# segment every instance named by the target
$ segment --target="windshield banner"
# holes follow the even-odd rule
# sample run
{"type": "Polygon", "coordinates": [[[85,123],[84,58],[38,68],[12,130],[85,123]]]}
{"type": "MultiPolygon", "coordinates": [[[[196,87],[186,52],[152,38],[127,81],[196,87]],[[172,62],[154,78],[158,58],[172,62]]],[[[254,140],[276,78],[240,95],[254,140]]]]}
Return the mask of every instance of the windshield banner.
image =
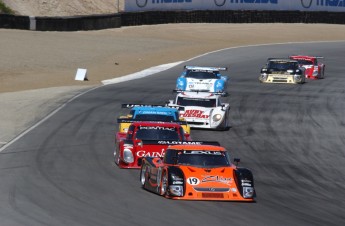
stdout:
{"type": "Polygon", "coordinates": [[[126,0],[124,10],[126,12],[155,11],[169,11],[212,10],[271,10],[304,11],[318,11],[341,12],[345,12],[345,0],[126,0]]]}

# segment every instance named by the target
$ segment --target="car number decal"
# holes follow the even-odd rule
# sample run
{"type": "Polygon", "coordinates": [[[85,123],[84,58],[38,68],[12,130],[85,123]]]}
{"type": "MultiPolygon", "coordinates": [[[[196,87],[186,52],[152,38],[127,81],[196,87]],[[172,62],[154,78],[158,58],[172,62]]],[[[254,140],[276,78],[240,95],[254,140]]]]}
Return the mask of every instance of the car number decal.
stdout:
{"type": "Polygon", "coordinates": [[[198,178],[194,177],[190,177],[187,179],[187,183],[191,185],[197,185],[201,182],[200,181],[198,178]]]}

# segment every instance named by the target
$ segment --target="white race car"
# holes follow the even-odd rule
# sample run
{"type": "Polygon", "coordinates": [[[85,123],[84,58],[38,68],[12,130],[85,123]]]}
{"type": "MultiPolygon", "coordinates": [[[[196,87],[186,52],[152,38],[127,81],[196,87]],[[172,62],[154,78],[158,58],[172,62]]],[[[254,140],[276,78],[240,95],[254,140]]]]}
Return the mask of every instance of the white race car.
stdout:
{"type": "Polygon", "coordinates": [[[221,94],[204,92],[181,92],[177,94],[177,95],[175,100],[170,100],[167,106],[174,107],[179,107],[180,117],[185,119],[190,127],[195,128],[202,128],[220,130],[225,130],[229,128],[229,115],[230,107],[228,103],[221,103],[221,94]]]}

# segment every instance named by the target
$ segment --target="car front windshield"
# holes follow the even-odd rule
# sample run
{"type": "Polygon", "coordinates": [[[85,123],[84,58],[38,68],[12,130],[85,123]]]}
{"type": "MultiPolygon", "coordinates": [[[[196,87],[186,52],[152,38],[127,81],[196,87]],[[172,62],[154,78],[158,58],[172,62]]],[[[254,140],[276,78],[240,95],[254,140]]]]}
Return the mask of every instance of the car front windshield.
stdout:
{"type": "Polygon", "coordinates": [[[180,139],[179,134],[177,128],[173,127],[155,126],[139,126],[139,127],[136,133],[136,139],[147,140],[162,140],[179,141],[180,139]]]}
{"type": "Polygon", "coordinates": [[[216,102],[217,104],[216,99],[206,99],[194,98],[179,97],[178,96],[177,105],[184,106],[191,106],[208,107],[217,107],[216,102]]]}
{"type": "Polygon", "coordinates": [[[297,62],[281,61],[270,61],[268,65],[268,68],[271,70],[280,71],[284,71],[291,70],[295,69],[296,63],[297,62]]]}
{"type": "Polygon", "coordinates": [[[218,78],[216,74],[212,72],[195,71],[190,71],[186,76],[186,78],[190,78],[203,79],[216,79],[218,78]]]}
{"type": "Polygon", "coordinates": [[[222,151],[197,150],[185,150],[180,152],[179,152],[177,156],[177,164],[182,165],[187,165],[199,167],[207,167],[212,168],[219,167],[230,166],[230,162],[227,155],[226,156],[226,152],[222,151]]]}

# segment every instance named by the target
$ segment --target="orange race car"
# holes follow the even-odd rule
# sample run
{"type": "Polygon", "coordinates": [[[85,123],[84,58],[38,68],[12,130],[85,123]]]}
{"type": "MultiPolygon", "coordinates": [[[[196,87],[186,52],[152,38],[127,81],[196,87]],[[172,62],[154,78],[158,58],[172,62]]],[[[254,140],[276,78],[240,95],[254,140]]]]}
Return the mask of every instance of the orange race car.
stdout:
{"type": "Polygon", "coordinates": [[[163,159],[158,157],[145,157],[142,163],[140,175],[140,181],[143,188],[150,191],[171,199],[192,200],[206,200],[229,201],[249,201],[253,202],[256,195],[255,193],[253,176],[250,170],[242,167],[236,167],[240,159],[235,159],[236,165],[232,164],[229,159],[229,155],[225,148],[218,146],[201,144],[203,145],[175,145],[168,147],[163,159]]]}

